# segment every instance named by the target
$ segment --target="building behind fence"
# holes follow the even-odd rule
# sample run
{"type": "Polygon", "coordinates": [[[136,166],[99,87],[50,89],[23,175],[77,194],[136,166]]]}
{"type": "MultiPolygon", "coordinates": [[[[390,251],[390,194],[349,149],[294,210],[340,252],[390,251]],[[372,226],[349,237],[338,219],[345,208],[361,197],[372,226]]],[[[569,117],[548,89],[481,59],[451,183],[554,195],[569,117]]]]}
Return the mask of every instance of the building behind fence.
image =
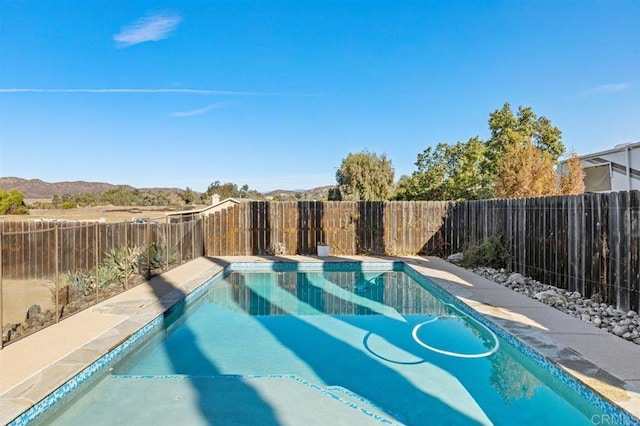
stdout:
{"type": "Polygon", "coordinates": [[[2,313],[3,341],[21,335],[72,313],[68,305],[82,309],[167,269],[199,256],[267,255],[276,246],[286,254],[314,255],[318,244],[330,245],[331,255],[427,255],[446,256],[479,244],[493,236],[500,235],[512,254],[509,269],[558,287],[579,292],[588,298],[598,293],[604,301],[626,310],[638,310],[640,302],[640,236],[640,191],[524,199],[482,200],[459,202],[256,202],[241,203],[208,216],[181,223],[61,223],[33,222],[0,224],[0,307],[9,306],[9,285],[47,285],[52,288],[51,315],[38,313],[48,321],[33,320],[34,326],[12,323],[2,313]],[[113,268],[114,255],[119,266],[113,268]]]}

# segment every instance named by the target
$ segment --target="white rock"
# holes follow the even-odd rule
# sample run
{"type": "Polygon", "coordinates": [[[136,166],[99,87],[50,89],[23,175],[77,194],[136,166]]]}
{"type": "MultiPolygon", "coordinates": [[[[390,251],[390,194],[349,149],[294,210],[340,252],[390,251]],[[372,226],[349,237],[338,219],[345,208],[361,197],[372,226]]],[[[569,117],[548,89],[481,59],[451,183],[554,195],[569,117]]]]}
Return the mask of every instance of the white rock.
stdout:
{"type": "Polygon", "coordinates": [[[627,327],[618,325],[619,326],[615,326],[612,330],[612,333],[616,335],[617,336],[623,336],[627,331],[627,327]]]}
{"type": "Polygon", "coordinates": [[[513,273],[508,277],[507,282],[510,283],[511,283],[523,285],[525,284],[525,281],[524,276],[518,273],[513,273]]]}
{"type": "Polygon", "coordinates": [[[546,290],[535,294],[534,297],[540,301],[549,303],[554,304],[568,305],[567,299],[562,295],[557,295],[554,291],[550,290],[546,290]]]}
{"type": "Polygon", "coordinates": [[[452,263],[456,264],[461,262],[462,261],[464,257],[463,253],[456,253],[447,257],[447,260],[452,263]]]}

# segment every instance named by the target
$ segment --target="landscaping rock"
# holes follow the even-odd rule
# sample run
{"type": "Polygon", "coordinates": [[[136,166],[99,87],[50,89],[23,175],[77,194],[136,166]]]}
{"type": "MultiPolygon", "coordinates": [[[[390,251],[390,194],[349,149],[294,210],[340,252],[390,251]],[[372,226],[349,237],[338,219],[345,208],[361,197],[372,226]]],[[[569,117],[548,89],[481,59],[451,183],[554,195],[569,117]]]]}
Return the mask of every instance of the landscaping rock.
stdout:
{"type": "Polygon", "coordinates": [[[626,326],[623,326],[620,325],[613,327],[612,332],[614,334],[617,336],[622,337],[627,331],[628,330],[626,326]]]}
{"type": "Polygon", "coordinates": [[[41,312],[41,308],[40,305],[35,304],[31,306],[30,306],[27,312],[26,316],[26,320],[28,320],[32,318],[37,316],[41,312]]]}
{"type": "Polygon", "coordinates": [[[458,264],[462,261],[464,257],[463,253],[456,253],[447,257],[447,260],[452,263],[457,264],[458,264]]]}
{"type": "Polygon", "coordinates": [[[555,305],[556,304],[566,306],[569,304],[565,296],[558,294],[552,290],[547,290],[535,294],[534,297],[544,303],[555,305]]]}
{"type": "Polygon", "coordinates": [[[526,284],[525,283],[525,279],[524,276],[518,273],[512,273],[507,279],[507,283],[522,285],[526,284]]]}
{"type": "Polygon", "coordinates": [[[471,271],[501,285],[540,301],[570,315],[627,340],[640,345],[640,316],[636,311],[630,310],[626,312],[620,311],[613,306],[603,302],[602,297],[598,292],[593,295],[593,299],[586,297],[578,292],[560,289],[554,286],[548,285],[517,273],[509,273],[502,269],[498,270],[486,267],[471,268],[471,271]]]}

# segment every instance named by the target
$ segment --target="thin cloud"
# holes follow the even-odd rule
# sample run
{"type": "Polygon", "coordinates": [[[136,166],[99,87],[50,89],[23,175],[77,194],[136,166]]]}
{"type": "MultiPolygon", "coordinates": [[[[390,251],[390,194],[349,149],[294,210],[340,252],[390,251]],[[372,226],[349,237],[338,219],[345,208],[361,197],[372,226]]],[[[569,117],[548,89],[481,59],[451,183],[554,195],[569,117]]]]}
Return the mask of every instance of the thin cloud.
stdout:
{"type": "Polygon", "coordinates": [[[607,84],[598,86],[588,91],[589,93],[598,94],[605,94],[617,92],[621,91],[626,90],[632,87],[632,84],[627,82],[623,83],[607,84]]]}
{"type": "Polygon", "coordinates": [[[104,94],[177,94],[200,95],[218,95],[241,96],[319,96],[312,94],[301,94],[274,92],[253,92],[220,90],[198,89],[145,89],[123,88],[91,89],[53,89],[31,88],[0,88],[0,93],[33,93],[56,94],[72,94],[81,93],[104,94]]]}
{"type": "Polygon", "coordinates": [[[157,41],[168,38],[178,26],[182,19],[179,15],[176,14],[163,12],[143,17],[129,26],[125,27],[117,34],[113,38],[120,47],[127,47],[149,41],[157,41]]]}
{"type": "Polygon", "coordinates": [[[209,111],[213,109],[222,107],[226,103],[218,102],[198,109],[186,111],[179,111],[173,112],[168,114],[169,116],[178,118],[195,116],[204,114],[209,111]]]}

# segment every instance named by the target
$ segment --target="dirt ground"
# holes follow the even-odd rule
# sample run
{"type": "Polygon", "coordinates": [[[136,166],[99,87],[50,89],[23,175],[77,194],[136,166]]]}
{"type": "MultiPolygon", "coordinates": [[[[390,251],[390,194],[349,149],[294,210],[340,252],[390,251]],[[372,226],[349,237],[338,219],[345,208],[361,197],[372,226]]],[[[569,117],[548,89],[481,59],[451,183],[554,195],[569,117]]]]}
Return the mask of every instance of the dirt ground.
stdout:
{"type": "MultiPolygon", "coordinates": [[[[27,221],[37,219],[61,219],[82,221],[83,220],[89,220],[93,221],[103,219],[109,223],[130,221],[134,218],[139,217],[165,221],[165,213],[173,211],[188,210],[187,208],[157,207],[133,207],[111,206],[98,206],[96,207],[84,207],[72,209],[30,209],[30,215],[0,215],[0,221],[27,221]]],[[[197,205],[195,208],[202,207],[197,205]]]]}
{"type": "Polygon", "coordinates": [[[4,326],[11,323],[20,323],[26,319],[26,313],[31,305],[38,304],[44,312],[50,308],[55,309],[55,305],[52,298],[52,290],[53,283],[40,280],[10,280],[4,279],[2,282],[2,322],[4,326]]]}

